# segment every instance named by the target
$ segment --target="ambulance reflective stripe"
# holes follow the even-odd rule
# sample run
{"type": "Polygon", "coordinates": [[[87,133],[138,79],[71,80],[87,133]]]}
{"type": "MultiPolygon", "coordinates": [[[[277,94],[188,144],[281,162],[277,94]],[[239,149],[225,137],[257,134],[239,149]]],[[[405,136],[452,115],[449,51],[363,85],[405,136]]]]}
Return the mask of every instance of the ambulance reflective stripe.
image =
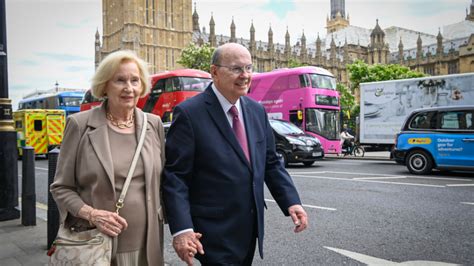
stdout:
{"type": "Polygon", "coordinates": [[[63,121],[62,119],[61,121],[61,117],[55,116],[51,117],[48,117],[47,120],[48,125],[47,126],[49,142],[49,145],[60,145],[62,140],[62,133],[64,128],[63,121]]]}
{"type": "Polygon", "coordinates": [[[29,141],[25,144],[34,148],[35,154],[42,154],[47,153],[47,143],[48,139],[46,137],[46,130],[44,118],[44,115],[38,114],[34,114],[27,116],[27,120],[29,120],[26,131],[29,136],[29,141]],[[35,130],[35,125],[35,121],[37,121],[36,123],[41,123],[41,130],[35,130]]]}

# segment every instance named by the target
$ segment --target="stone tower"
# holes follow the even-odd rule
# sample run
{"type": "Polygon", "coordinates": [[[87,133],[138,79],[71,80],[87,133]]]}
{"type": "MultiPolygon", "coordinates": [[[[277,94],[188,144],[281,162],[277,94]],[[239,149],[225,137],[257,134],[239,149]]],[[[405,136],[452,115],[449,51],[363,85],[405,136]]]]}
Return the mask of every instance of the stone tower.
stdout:
{"type": "Polygon", "coordinates": [[[349,16],[346,17],[345,10],[345,0],[332,0],[330,1],[331,7],[331,13],[330,17],[328,17],[326,22],[327,24],[326,26],[328,34],[344,28],[348,26],[349,24],[349,16]]]}
{"type": "Polygon", "coordinates": [[[378,23],[378,19],[377,18],[375,27],[370,35],[370,43],[368,47],[368,64],[387,64],[388,62],[389,48],[387,43],[385,43],[385,32],[381,28],[378,23]]]}
{"type": "Polygon", "coordinates": [[[143,59],[149,63],[150,72],[154,73],[165,70],[177,69],[179,66],[176,62],[181,52],[192,40],[193,21],[191,0],[154,0],[140,1],[118,0],[102,0],[103,14],[103,31],[101,53],[101,58],[114,51],[124,49],[133,50],[143,59]]]}

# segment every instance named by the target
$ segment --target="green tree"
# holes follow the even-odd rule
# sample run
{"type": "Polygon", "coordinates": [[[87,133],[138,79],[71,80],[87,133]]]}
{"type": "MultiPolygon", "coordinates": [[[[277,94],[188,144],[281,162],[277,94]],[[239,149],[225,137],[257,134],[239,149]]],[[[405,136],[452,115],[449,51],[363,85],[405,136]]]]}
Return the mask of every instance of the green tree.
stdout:
{"type": "Polygon", "coordinates": [[[211,58],[215,48],[210,46],[209,44],[205,44],[201,46],[198,46],[193,43],[191,43],[182,51],[181,56],[177,62],[185,67],[190,68],[202,70],[210,73],[210,68],[211,58]]]}
{"type": "Polygon", "coordinates": [[[288,62],[288,68],[293,68],[302,66],[306,66],[307,65],[302,63],[298,60],[293,58],[290,58],[288,62]]]}
{"type": "Polygon", "coordinates": [[[396,64],[391,64],[383,65],[379,64],[373,65],[369,65],[359,59],[353,63],[346,66],[349,72],[349,77],[352,91],[355,91],[359,89],[359,84],[365,82],[370,82],[390,80],[404,79],[411,78],[416,78],[425,76],[424,74],[416,71],[412,71],[407,67],[396,64]]]}
{"type": "Polygon", "coordinates": [[[338,91],[340,95],[340,103],[342,115],[342,122],[343,124],[347,124],[351,128],[355,128],[355,120],[353,114],[357,113],[358,115],[359,111],[359,107],[357,103],[356,105],[355,97],[348,88],[344,85],[340,83],[336,85],[336,90],[338,91]]]}

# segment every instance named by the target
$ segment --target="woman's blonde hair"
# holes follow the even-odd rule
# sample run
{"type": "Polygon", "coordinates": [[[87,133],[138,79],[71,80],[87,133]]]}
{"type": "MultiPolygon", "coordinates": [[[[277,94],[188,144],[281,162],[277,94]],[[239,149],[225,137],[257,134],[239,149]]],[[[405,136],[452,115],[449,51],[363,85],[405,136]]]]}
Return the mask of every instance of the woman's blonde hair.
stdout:
{"type": "Polygon", "coordinates": [[[121,64],[128,62],[132,62],[136,63],[140,73],[140,78],[142,86],[142,90],[140,96],[143,96],[149,92],[150,88],[150,82],[148,68],[147,63],[136,55],[135,52],[128,50],[119,50],[108,55],[102,60],[97,69],[95,74],[92,79],[92,94],[96,97],[100,99],[104,98],[105,94],[105,88],[109,80],[111,80],[121,64]]]}

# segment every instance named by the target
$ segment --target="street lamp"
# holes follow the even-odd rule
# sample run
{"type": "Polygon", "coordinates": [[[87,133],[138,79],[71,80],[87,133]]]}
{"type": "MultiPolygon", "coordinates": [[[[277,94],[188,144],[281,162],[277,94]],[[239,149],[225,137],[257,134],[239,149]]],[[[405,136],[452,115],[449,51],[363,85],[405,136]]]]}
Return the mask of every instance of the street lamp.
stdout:
{"type": "Polygon", "coordinates": [[[5,0],[0,0],[0,221],[15,219],[19,218],[20,214],[17,208],[18,204],[18,168],[17,159],[16,134],[12,117],[12,110],[11,101],[8,97],[8,78],[6,28],[6,21],[5,0]]]}

